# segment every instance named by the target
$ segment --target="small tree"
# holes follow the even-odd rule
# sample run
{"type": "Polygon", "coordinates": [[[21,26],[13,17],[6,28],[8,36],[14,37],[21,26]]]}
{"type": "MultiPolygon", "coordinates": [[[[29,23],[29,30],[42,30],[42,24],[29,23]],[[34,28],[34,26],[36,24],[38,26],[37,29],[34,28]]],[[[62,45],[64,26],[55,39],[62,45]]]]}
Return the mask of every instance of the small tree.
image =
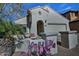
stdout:
{"type": "Polygon", "coordinates": [[[5,17],[9,16],[15,12],[19,13],[21,10],[20,6],[21,8],[21,4],[12,4],[11,8],[12,6],[13,9],[11,10],[13,11],[8,13],[7,11],[5,15],[4,13],[3,10],[5,5],[8,5],[6,4],[0,3],[0,37],[4,38],[5,39],[1,39],[0,44],[1,49],[3,46],[4,48],[0,50],[0,51],[3,50],[6,52],[6,50],[8,55],[12,55],[17,45],[18,48],[20,48],[22,43],[24,43],[22,41],[22,37],[21,39],[19,35],[21,35],[25,36],[23,32],[22,26],[20,26],[16,24],[11,21],[8,21],[12,19],[6,20],[2,20],[6,18],[4,17],[7,16],[5,17]],[[19,38],[18,39],[14,38],[14,34],[15,35],[19,38]],[[15,44],[16,40],[18,42],[19,43],[15,44]],[[19,8],[16,8],[17,7],[19,8]],[[6,16],[6,14],[7,14],[7,15],[6,16]]]}
{"type": "Polygon", "coordinates": [[[8,55],[12,55],[14,53],[16,46],[17,44],[17,47],[19,43],[19,46],[21,46],[21,43],[24,43],[21,41],[22,37],[21,39],[19,35],[24,35],[22,27],[13,23],[13,22],[6,20],[0,20],[0,33],[3,33],[2,37],[5,38],[1,41],[3,41],[1,45],[3,47],[4,47],[5,50],[4,50],[7,54],[8,55]],[[16,35],[18,39],[14,38],[14,35],[16,35]],[[16,44],[15,44],[17,40],[18,43],[16,44]]]}

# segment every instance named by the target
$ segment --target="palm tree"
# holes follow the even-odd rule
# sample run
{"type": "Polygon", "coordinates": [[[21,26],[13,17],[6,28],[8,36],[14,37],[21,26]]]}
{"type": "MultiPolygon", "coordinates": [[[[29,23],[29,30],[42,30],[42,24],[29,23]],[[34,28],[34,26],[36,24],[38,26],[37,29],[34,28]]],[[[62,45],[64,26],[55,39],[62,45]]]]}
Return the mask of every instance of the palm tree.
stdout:
{"type": "Polygon", "coordinates": [[[3,41],[1,45],[1,46],[5,48],[5,53],[6,51],[7,55],[12,55],[14,53],[16,46],[18,46],[19,43],[20,46],[20,43],[24,43],[20,40],[23,40],[18,36],[20,35],[24,35],[22,27],[13,23],[13,22],[6,20],[0,20],[0,33],[3,33],[2,37],[5,38],[1,41],[3,41]],[[18,40],[14,38],[14,36],[15,34],[18,38],[18,40]],[[16,40],[18,43],[18,44],[15,44],[16,40]]]}

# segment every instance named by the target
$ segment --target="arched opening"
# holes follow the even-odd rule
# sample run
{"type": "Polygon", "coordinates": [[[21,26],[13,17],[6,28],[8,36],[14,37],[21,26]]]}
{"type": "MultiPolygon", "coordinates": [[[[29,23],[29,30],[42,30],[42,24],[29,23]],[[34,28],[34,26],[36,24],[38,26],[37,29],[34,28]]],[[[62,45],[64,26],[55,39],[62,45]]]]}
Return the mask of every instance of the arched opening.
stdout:
{"type": "Polygon", "coordinates": [[[42,22],[41,20],[37,22],[37,35],[40,35],[40,33],[44,32],[44,25],[43,20],[42,22]]]}

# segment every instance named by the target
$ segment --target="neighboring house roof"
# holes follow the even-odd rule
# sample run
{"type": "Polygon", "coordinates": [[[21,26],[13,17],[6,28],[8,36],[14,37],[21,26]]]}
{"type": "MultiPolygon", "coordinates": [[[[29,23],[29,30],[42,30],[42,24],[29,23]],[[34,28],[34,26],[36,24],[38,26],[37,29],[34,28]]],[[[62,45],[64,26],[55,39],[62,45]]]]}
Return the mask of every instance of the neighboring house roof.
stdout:
{"type": "MultiPolygon", "coordinates": [[[[79,16],[78,15],[79,11],[77,10],[69,10],[65,12],[66,13],[60,14],[65,17],[66,17],[66,16],[71,17],[67,15],[69,15],[69,13],[75,13],[76,14],[76,18],[74,18],[74,21],[79,20],[79,16]]],[[[69,20],[71,20],[70,17],[69,20]]],[[[69,18],[67,18],[67,19],[68,19],[69,18]]]]}
{"type": "Polygon", "coordinates": [[[79,22],[79,20],[74,21],[68,22],[71,23],[79,22]]]}
{"type": "Polygon", "coordinates": [[[62,14],[66,14],[72,12],[76,12],[74,13],[79,12],[79,10],[69,10],[65,12],[62,14]]]}
{"type": "Polygon", "coordinates": [[[16,24],[27,24],[27,18],[25,17],[22,18],[15,21],[16,24]]]}

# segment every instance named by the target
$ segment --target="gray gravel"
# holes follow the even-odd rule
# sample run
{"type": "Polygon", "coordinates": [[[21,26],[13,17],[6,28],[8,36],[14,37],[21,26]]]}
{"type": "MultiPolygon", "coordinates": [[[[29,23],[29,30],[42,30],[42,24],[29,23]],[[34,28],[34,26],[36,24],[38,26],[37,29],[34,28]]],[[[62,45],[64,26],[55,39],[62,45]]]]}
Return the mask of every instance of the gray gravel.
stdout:
{"type": "Polygon", "coordinates": [[[78,46],[75,48],[71,49],[65,48],[61,46],[58,45],[58,53],[53,56],[79,56],[79,46],[78,46]]]}
{"type": "MultiPolygon", "coordinates": [[[[59,45],[58,46],[58,53],[52,56],[79,56],[79,45],[76,47],[72,49],[65,48],[59,45]]],[[[25,56],[19,53],[15,53],[14,56],[25,56]]],[[[25,52],[24,54],[26,55],[25,52]]]]}

